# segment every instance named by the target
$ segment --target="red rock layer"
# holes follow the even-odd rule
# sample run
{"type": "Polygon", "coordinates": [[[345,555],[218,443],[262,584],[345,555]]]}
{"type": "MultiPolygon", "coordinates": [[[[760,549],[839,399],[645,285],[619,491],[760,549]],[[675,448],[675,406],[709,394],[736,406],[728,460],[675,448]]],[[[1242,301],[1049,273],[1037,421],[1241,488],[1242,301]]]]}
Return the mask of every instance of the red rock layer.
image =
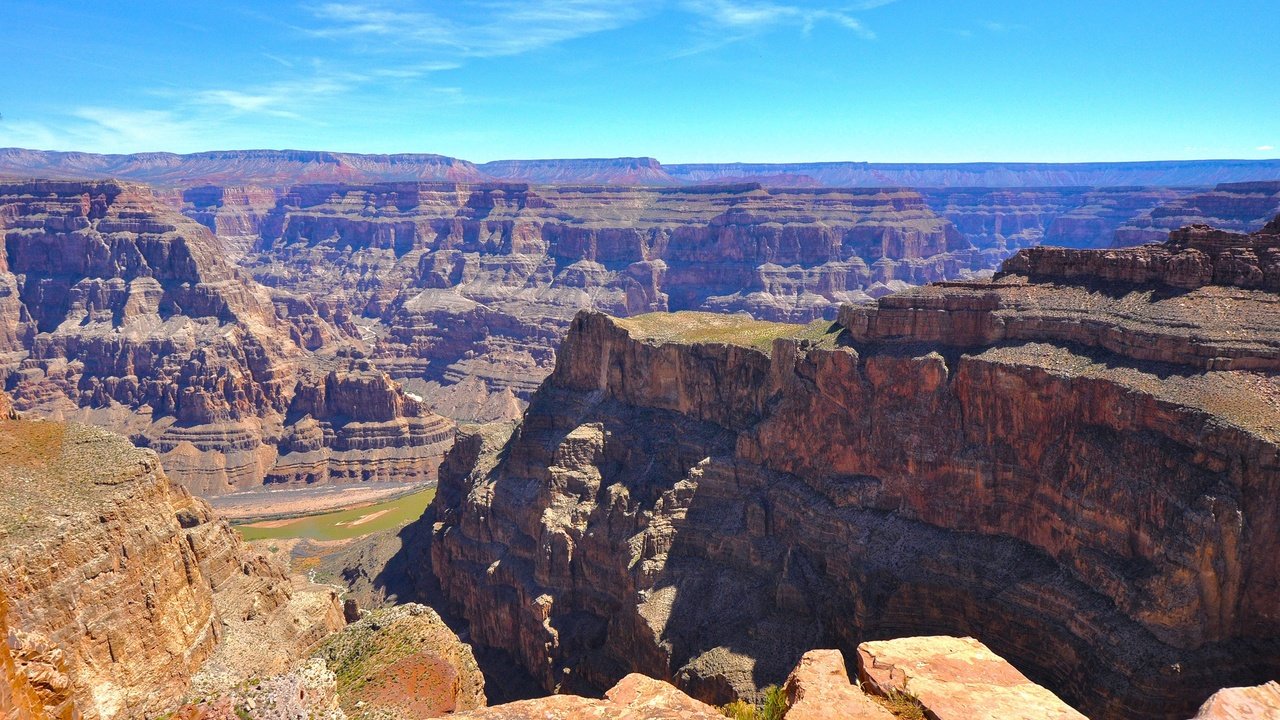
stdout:
{"type": "Polygon", "coordinates": [[[276,214],[264,226],[260,250],[246,260],[258,281],[296,297],[327,298],[378,340],[372,357],[430,403],[469,419],[509,414],[514,396],[527,398],[550,369],[554,348],[578,309],[595,308],[619,315],[695,307],[804,321],[833,314],[840,301],[864,301],[908,284],[963,275],[988,261],[970,252],[969,244],[910,191],[763,190],[759,185],[690,189],[630,189],[601,186],[536,188],[521,184],[403,184],[360,186],[297,186],[284,197],[276,214]],[[483,381],[484,395],[459,399],[454,386],[467,381],[483,381]]]}
{"type": "Polygon", "coordinates": [[[1269,178],[1269,181],[1238,182],[1218,184],[1212,191],[1197,193],[1164,203],[1126,221],[1115,233],[1116,245],[1123,246],[1161,242],[1169,232],[1190,225],[1208,225],[1224,230],[1239,232],[1254,232],[1280,212],[1280,181],[1275,181],[1273,175],[1263,174],[1257,178],[1269,178]]]}
{"type": "MultiPolygon", "coordinates": [[[[192,675],[219,642],[224,628],[219,605],[251,606],[257,614],[269,614],[289,600],[291,592],[283,570],[247,550],[225,521],[215,520],[208,506],[166,479],[153,452],[137,450],[124,439],[98,429],[43,421],[1,420],[0,425],[0,538],[0,624],[9,640],[0,654],[0,688],[6,687],[20,717],[91,718],[135,717],[171,709],[189,688],[192,675]]],[[[4,707],[6,690],[0,690],[0,707],[4,707]]]]}
{"type": "Polygon", "coordinates": [[[239,253],[247,251],[260,232],[263,222],[275,207],[278,193],[270,187],[225,187],[214,185],[205,185],[186,189],[181,192],[181,202],[179,208],[186,215],[208,228],[239,253]]]}
{"type": "MultiPolygon", "coordinates": [[[[146,188],[112,182],[84,183],[37,181],[0,184],[0,231],[6,240],[0,255],[0,375],[20,410],[109,426],[160,452],[173,477],[198,493],[211,495],[256,487],[273,472],[285,434],[294,433],[293,396],[307,384],[303,371],[325,372],[346,362],[332,356],[336,347],[360,344],[348,317],[324,301],[273,295],[230,264],[231,249],[204,228],[168,207],[146,188]]],[[[336,448],[320,438],[322,455],[309,458],[311,479],[353,480],[396,473],[403,466],[417,477],[430,477],[446,445],[443,419],[403,400],[378,405],[383,414],[347,426],[342,419],[363,396],[340,393],[328,411],[336,448]]],[[[400,389],[388,382],[379,392],[397,395],[400,389]]],[[[293,479],[291,469],[273,477],[293,479]]]]}
{"type": "MultiPolygon", "coordinates": [[[[501,454],[485,459],[499,437],[461,439],[434,505],[433,568],[443,588],[469,618],[474,639],[513,652],[548,687],[605,687],[630,670],[672,680],[698,698],[720,702],[781,679],[803,651],[818,645],[852,648],[864,639],[938,633],[980,636],[1026,673],[1095,718],[1185,718],[1220,685],[1256,683],[1280,672],[1279,564],[1280,376],[1271,361],[1280,338],[1275,292],[1214,283],[1188,290],[1152,282],[1148,270],[1192,243],[1213,262],[1270,246],[1267,235],[1200,241],[1178,236],[1167,246],[1081,255],[1098,274],[1007,275],[997,282],[920,289],[884,298],[872,309],[848,309],[824,340],[779,340],[763,353],[764,329],[746,325],[739,340],[699,342],[710,322],[683,315],[622,321],[587,312],[575,319],[552,374],[501,454]],[[1144,273],[1108,275],[1108,268],[1136,268],[1144,273]]],[[[1055,251],[1031,251],[1005,267],[1012,272],[1055,251]]]]}
{"type": "MultiPolygon", "coordinates": [[[[933,211],[952,221],[960,232],[996,263],[1021,248],[1043,245],[1083,248],[1112,247],[1116,241],[1116,231],[1137,216],[1185,196],[1189,191],[1161,187],[1139,188],[1128,187],[1110,188],[1051,188],[935,188],[922,191],[933,211]]],[[[1122,244],[1140,244],[1130,239],[1122,244]]]]}

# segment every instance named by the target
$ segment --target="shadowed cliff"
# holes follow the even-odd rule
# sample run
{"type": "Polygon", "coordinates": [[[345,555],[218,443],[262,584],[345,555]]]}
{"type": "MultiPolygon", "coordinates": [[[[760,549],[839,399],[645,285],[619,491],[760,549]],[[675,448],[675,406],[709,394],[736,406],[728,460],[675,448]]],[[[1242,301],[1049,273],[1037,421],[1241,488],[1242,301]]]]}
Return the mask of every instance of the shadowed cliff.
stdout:
{"type": "Polygon", "coordinates": [[[780,680],[806,649],[830,644],[849,652],[862,640],[937,633],[974,635],[1093,718],[1185,718],[1219,686],[1257,684],[1280,671],[1280,632],[1273,603],[1280,586],[1275,498],[1280,488],[1280,379],[1275,358],[1280,342],[1271,277],[1280,278],[1280,223],[1252,236],[1190,228],[1160,246],[1105,252],[1034,250],[1015,256],[998,281],[922,288],[844,311],[833,328],[807,328],[696,314],[652,315],[622,321],[587,312],[576,317],[555,368],[509,442],[461,439],[434,505],[432,565],[445,593],[470,621],[472,639],[512,651],[548,689],[603,689],[631,670],[673,680],[699,698],[720,702],[780,680]]]}

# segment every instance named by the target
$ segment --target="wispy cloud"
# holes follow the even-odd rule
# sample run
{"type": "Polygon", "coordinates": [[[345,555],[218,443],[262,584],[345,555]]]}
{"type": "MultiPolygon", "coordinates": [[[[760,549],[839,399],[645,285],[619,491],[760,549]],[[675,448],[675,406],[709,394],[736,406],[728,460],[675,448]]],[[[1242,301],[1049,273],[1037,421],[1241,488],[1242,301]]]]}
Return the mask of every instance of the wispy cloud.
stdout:
{"type": "MultiPolygon", "coordinates": [[[[147,109],[82,106],[69,109],[64,115],[41,122],[16,120],[0,123],[0,147],[7,146],[51,149],[92,148],[98,151],[124,153],[160,149],[186,151],[211,149],[209,138],[229,134],[245,128],[274,128],[291,138],[300,125],[321,126],[331,123],[325,108],[332,107],[335,100],[379,84],[409,82],[456,66],[451,63],[422,63],[370,69],[362,72],[343,71],[300,61],[298,65],[310,65],[310,70],[291,79],[236,87],[215,87],[196,90],[154,89],[148,93],[157,107],[147,109]]],[[[460,88],[426,83],[414,83],[414,98],[430,106],[458,105],[469,101],[460,88]]]]}
{"type": "Polygon", "coordinates": [[[756,32],[783,25],[799,27],[808,32],[820,23],[829,23],[845,28],[866,39],[874,39],[876,35],[851,13],[860,10],[866,10],[890,4],[895,0],[872,0],[849,7],[835,8],[815,8],[755,0],[685,0],[682,4],[686,10],[701,16],[710,22],[733,31],[749,31],[756,32]]]}
{"type": "Polygon", "coordinates": [[[59,141],[45,147],[69,143],[68,147],[94,147],[106,152],[135,152],[142,149],[150,149],[193,146],[207,128],[193,118],[184,118],[171,110],[128,110],[116,108],[91,106],[76,108],[70,113],[72,120],[55,127],[45,127],[46,131],[58,137],[59,141]]]}
{"type": "MultiPolygon", "coordinates": [[[[976,23],[976,32],[980,33],[999,34],[1004,34],[1027,29],[1024,25],[988,20],[976,23]]],[[[975,28],[948,28],[946,31],[963,38],[971,38],[975,36],[975,28]]]]}
{"type": "Polygon", "coordinates": [[[489,0],[485,2],[451,4],[448,13],[430,12],[362,1],[328,2],[308,8],[319,25],[304,30],[315,37],[363,37],[387,40],[382,49],[430,49],[462,57],[492,57],[522,54],[588,35],[622,27],[642,17],[649,5],[639,0],[489,0]]]}
{"type": "Polygon", "coordinates": [[[1272,145],[1261,145],[1256,148],[1257,151],[1262,152],[1269,152],[1275,150],[1275,147],[1272,145]]]}

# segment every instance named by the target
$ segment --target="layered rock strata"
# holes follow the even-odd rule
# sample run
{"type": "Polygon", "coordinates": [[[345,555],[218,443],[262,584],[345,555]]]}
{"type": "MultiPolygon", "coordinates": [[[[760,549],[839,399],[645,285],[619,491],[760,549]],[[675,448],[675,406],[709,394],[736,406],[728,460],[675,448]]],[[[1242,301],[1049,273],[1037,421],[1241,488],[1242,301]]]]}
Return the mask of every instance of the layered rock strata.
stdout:
{"type": "Polygon", "coordinates": [[[765,191],[758,184],[690,190],[628,189],[595,186],[536,188],[521,184],[386,184],[367,186],[296,186],[264,227],[260,250],[246,260],[259,282],[297,297],[326,298],[344,308],[373,347],[373,359],[434,406],[464,420],[512,417],[550,369],[554,351],[575,312],[586,307],[624,316],[657,310],[693,308],[746,312],[771,319],[809,320],[834,314],[838,303],[864,301],[910,284],[960,276],[990,264],[912,191],[765,191]]]}
{"type": "Polygon", "coordinates": [[[1279,234],[1275,224],[1254,237],[1188,229],[1163,246],[1111,251],[1024,250],[991,282],[926,287],[882,298],[876,306],[846,308],[828,332],[687,313],[616,320],[592,312],[577,316],[551,375],[500,454],[484,459],[499,438],[472,435],[458,441],[457,460],[443,479],[434,507],[433,568],[444,590],[467,615],[474,641],[510,650],[548,687],[603,688],[632,670],[673,680],[696,697],[721,703],[782,679],[805,650],[825,644],[851,652],[862,640],[936,633],[979,636],[1028,675],[1094,718],[1186,718],[1219,686],[1258,683],[1280,672],[1280,570],[1275,500],[1280,492],[1280,329],[1266,281],[1279,234]]]}
{"type": "MultiPolygon", "coordinates": [[[[1162,187],[1081,188],[933,188],[921,191],[932,209],[947,219],[983,253],[994,258],[994,266],[1018,249],[1040,245],[1082,248],[1097,248],[1139,244],[1150,240],[1129,235],[1118,241],[1117,231],[1143,215],[1186,196],[1190,191],[1162,187]]],[[[1154,240],[1163,240],[1166,230],[1154,240]]]]}
{"type": "Polygon", "coordinates": [[[172,476],[195,492],[210,495],[260,486],[264,479],[323,481],[384,477],[410,465],[417,477],[430,477],[443,452],[446,421],[404,397],[396,384],[364,367],[353,370],[345,349],[359,354],[358,332],[343,313],[322,302],[272,294],[237,270],[227,258],[234,253],[222,240],[172,209],[144,187],[111,182],[87,183],[35,181],[0,185],[0,375],[20,410],[107,426],[160,453],[172,476]],[[325,400],[321,409],[308,399],[317,394],[325,400]],[[281,454],[289,457],[284,467],[276,468],[281,454]],[[376,399],[368,408],[351,405],[376,399]]]}
{"type": "Polygon", "coordinates": [[[1166,202],[1130,218],[1115,230],[1115,243],[1118,247],[1163,241],[1168,232],[1190,225],[1208,225],[1224,230],[1239,232],[1255,232],[1280,212],[1280,181],[1272,180],[1218,184],[1212,191],[1197,193],[1166,202]]]}
{"type": "Polygon", "coordinates": [[[299,383],[289,407],[284,433],[277,445],[280,454],[264,479],[269,484],[285,483],[422,482],[435,480],[438,465],[453,441],[454,423],[425,409],[420,401],[405,394],[397,383],[367,360],[351,361],[343,371],[333,370],[319,378],[307,373],[299,383]]]}
{"type": "Polygon", "coordinates": [[[259,235],[263,224],[276,205],[277,193],[273,188],[249,186],[241,187],[227,187],[215,185],[203,185],[181,190],[179,208],[184,214],[208,228],[223,240],[235,253],[234,257],[247,251],[259,235]]]}
{"type": "MultiPolygon", "coordinates": [[[[42,421],[0,420],[0,589],[0,623],[9,638],[0,657],[0,677],[20,716],[93,719],[153,715],[173,708],[189,689],[192,676],[228,633],[228,625],[247,615],[274,616],[292,604],[295,594],[281,568],[245,548],[226,522],[215,519],[207,505],[167,480],[154,453],[136,449],[120,437],[95,428],[42,421]]],[[[256,643],[286,657],[300,649],[281,638],[258,638],[256,643]]],[[[291,623],[304,627],[325,622],[322,616],[294,616],[291,623]]]]}

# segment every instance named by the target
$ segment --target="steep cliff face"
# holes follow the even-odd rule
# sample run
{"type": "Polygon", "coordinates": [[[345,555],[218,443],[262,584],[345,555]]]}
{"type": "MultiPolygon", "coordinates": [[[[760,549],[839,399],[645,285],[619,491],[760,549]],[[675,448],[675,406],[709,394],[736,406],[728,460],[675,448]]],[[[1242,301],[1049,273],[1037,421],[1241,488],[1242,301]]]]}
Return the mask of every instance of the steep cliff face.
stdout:
{"type": "MultiPolygon", "coordinates": [[[[996,264],[1018,249],[1040,245],[1086,248],[1112,247],[1115,243],[1117,229],[1142,214],[1187,195],[1191,191],[1160,187],[1080,188],[1016,188],[996,189],[974,188],[935,188],[922,191],[933,210],[954,223],[958,231],[970,239],[979,250],[994,257],[996,264]]],[[[1123,245],[1142,244],[1127,238],[1123,245]]]]}
{"type": "Polygon", "coordinates": [[[1280,212],[1280,181],[1268,181],[1240,182],[1219,184],[1211,191],[1197,193],[1163,203],[1130,219],[1117,229],[1115,235],[1116,245],[1123,246],[1162,241],[1169,232],[1188,225],[1205,224],[1224,230],[1239,232],[1254,232],[1280,212]]]}
{"type": "MultiPolygon", "coordinates": [[[[135,717],[171,709],[189,689],[192,676],[224,637],[228,623],[238,620],[227,609],[263,616],[279,615],[295,595],[281,569],[246,549],[225,521],[215,520],[208,506],[166,479],[154,453],[136,449],[122,438],[98,429],[73,424],[0,419],[0,589],[0,623],[9,639],[0,658],[0,682],[29,717],[96,718],[135,717]]],[[[300,648],[289,646],[285,638],[258,638],[257,642],[287,656],[300,648]]],[[[291,616],[301,628],[324,618],[291,616]]]]}
{"type": "Polygon", "coordinates": [[[179,209],[186,215],[208,228],[240,253],[247,251],[260,233],[262,225],[277,203],[277,192],[269,187],[226,187],[214,185],[204,185],[186,189],[181,192],[181,202],[179,209]]]}
{"type": "MultiPolygon", "coordinates": [[[[202,495],[256,487],[273,471],[283,436],[310,430],[294,428],[290,414],[294,395],[307,384],[300,370],[342,364],[311,352],[359,344],[346,317],[320,301],[274,296],[229,263],[234,248],[166,205],[145,187],[110,182],[86,183],[37,181],[0,184],[0,230],[5,240],[0,256],[0,374],[20,410],[108,426],[160,452],[174,478],[202,495]]],[[[433,457],[421,471],[429,475],[442,452],[437,432],[443,420],[414,405],[384,403],[381,417],[361,419],[403,426],[393,441],[367,440],[364,450],[324,435],[318,443],[351,469],[325,476],[360,479],[367,458],[373,468],[386,461],[375,448],[412,446],[419,458],[433,457]]],[[[329,415],[353,410],[329,406],[329,415]]]]}
{"type": "Polygon", "coordinates": [[[696,697],[717,701],[781,680],[805,649],[834,645],[849,653],[862,640],[937,633],[975,636],[1093,718],[1186,718],[1219,686],[1255,684],[1280,672],[1276,498],[1280,492],[1280,327],[1275,318],[1276,293],[1237,278],[1266,272],[1280,237],[1278,224],[1253,237],[1189,229],[1163,247],[1101,252],[1023,251],[994,282],[925,287],[881,299],[875,307],[846,308],[828,332],[685,313],[618,320],[587,312],[576,317],[550,378],[539,390],[518,430],[497,454],[485,456],[493,437],[460,439],[451,469],[478,458],[471,472],[447,472],[436,500],[432,559],[441,586],[468,616],[474,639],[515,653],[547,687],[606,687],[629,670],[672,679],[696,697]]]}
{"type": "Polygon", "coordinates": [[[511,415],[515,397],[527,398],[550,369],[554,348],[577,310],[589,307],[622,316],[664,309],[702,308],[805,321],[834,314],[838,303],[864,301],[908,284],[959,276],[990,263],[910,191],[767,191],[756,185],[679,190],[579,187],[533,188],[520,184],[453,185],[389,184],[370,186],[298,186],[288,193],[264,230],[260,248],[247,261],[259,282],[299,297],[324,297],[344,308],[369,337],[377,339],[373,358],[435,406],[453,409],[459,417],[487,419],[511,415]],[[485,395],[455,399],[458,384],[483,382],[485,395]]]}

